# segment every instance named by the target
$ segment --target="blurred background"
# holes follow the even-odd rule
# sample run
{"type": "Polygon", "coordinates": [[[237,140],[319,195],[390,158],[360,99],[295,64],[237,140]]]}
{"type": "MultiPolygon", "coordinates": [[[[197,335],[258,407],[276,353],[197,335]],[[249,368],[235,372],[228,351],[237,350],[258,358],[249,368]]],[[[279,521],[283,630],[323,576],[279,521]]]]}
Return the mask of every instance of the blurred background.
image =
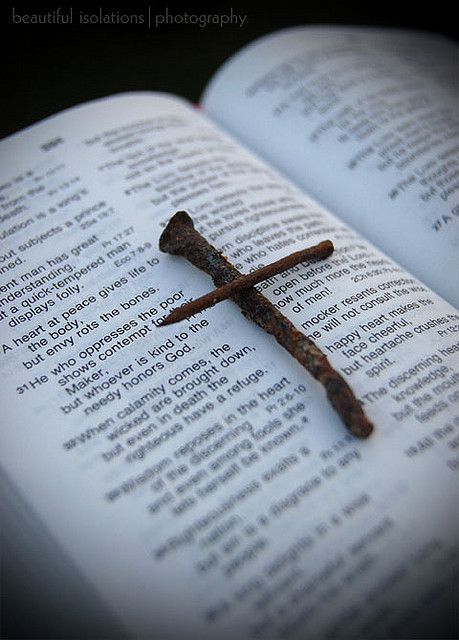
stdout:
{"type": "Polygon", "coordinates": [[[306,0],[301,8],[294,8],[287,2],[278,3],[278,8],[253,8],[247,5],[190,6],[148,2],[68,2],[6,2],[2,0],[0,4],[2,30],[2,64],[0,138],[47,116],[75,104],[122,91],[143,90],[159,90],[181,95],[196,103],[206,83],[214,71],[234,52],[254,39],[277,29],[299,24],[350,24],[412,28],[438,32],[457,39],[457,20],[453,15],[453,3],[441,0],[434,3],[415,3],[402,0],[396,3],[328,0],[306,0]],[[243,26],[229,24],[225,26],[170,23],[171,18],[180,14],[229,14],[231,9],[235,13],[246,17],[243,26]],[[18,21],[18,16],[56,11],[58,6],[63,15],[71,6],[73,10],[73,24],[26,24],[18,21]],[[102,8],[105,14],[144,15],[143,24],[102,24],[98,22],[80,23],[80,14],[96,16],[102,8]],[[170,22],[156,25],[167,10],[170,22]],[[151,29],[147,26],[148,8],[151,16],[151,29]]]}
{"type": "MultiPolygon", "coordinates": [[[[399,27],[437,32],[458,40],[457,22],[451,2],[415,3],[359,2],[332,0],[306,0],[301,8],[294,8],[286,2],[279,3],[277,9],[252,7],[242,4],[211,7],[134,2],[21,2],[9,3],[2,0],[0,4],[1,34],[0,139],[45,117],[76,104],[119,92],[141,90],[171,92],[197,103],[208,79],[232,53],[256,38],[278,29],[299,24],[339,24],[399,27]],[[180,23],[173,18],[181,14],[231,14],[245,17],[243,24],[206,25],[180,23]],[[72,7],[73,24],[24,24],[20,17],[26,14],[53,14],[59,6],[62,16],[72,7]],[[144,16],[143,24],[116,24],[122,15],[144,16]],[[97,17],[99,13],[112,16],[110,24],[101,24],[97,17]],[[82,16],[96,15],[94,21],[85,24],[80,22],[82,16]],[[152,27],[147,26],[149,10],[152,27]]],[[[90,605],[75,618],[75,607],[66,608],[69,601],[83,602],[81,595],[69,593],[65,583],[66,567],[50,568],[45,565],[33,575],[27,574],[25,563],[21,567],[17,557],[40,553],[36,541],[21,537],[25,528],[19,521],[1,537],[1,638],[68,638],[113,637],[110,632],[97,631],[90,605]],[[60,582],[61,588],[51,590],[50,586],[60,582]]],[[[80,585],[81,592],[89,593],[88,585],[80,585]]]]}

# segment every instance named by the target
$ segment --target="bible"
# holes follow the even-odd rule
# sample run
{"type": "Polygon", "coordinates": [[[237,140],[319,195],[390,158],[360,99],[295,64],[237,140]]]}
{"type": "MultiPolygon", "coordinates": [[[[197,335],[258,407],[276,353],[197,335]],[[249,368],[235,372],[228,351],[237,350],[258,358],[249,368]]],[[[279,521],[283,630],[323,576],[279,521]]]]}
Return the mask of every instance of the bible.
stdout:
{"type": "Polygon", "coordinates": [[[51,606],[57,599],[81,636],[149,638],[246,638],[453,637],[457,581],[459,430],[459,156],[455,45],[440,37],[411,32],[357,28],[297,27],[266,36],[236,54],[209,80],[199,111],[179,96],[149,92],[120,94],[67,109],[0,142],[2,425],[0,431],[0,478],[3,526],[17,547],[18,569],[33,586],[41,574],[44,600],[51,606]],[[347,434],[317,382],[268,335],[244,318],[235,304],[227,300],[176,325],[158,327],[172,309],[212,289],[210,279],[181,258],[160,253],[157,242],[170,216],[179,210],[189,211],[197,228],[244,274],[329,237],[336,249],[328,259],[294,267],[255,286],[304,333],[314,340],[355,392],[376,430],[366,441],[347,434]]]}

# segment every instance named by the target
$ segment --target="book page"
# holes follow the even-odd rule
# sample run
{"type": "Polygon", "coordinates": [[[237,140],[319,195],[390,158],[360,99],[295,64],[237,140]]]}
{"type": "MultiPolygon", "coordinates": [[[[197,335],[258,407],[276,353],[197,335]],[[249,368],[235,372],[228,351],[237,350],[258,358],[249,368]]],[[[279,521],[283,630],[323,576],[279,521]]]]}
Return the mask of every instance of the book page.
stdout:
{"type": "Polygon", "coordinates": [[[457,46],[439,36],[393,30],[350,28],[317,28],[301,27],[280,32],[261,39],[238,54],[225,65],[211,82],[204,96],[205,109],[211,117],[236,135],[351,225],[459,309],[459,133],[457,79],[458,75],[457,46]]]}
{"type": "Polygon", "coordinates": [[[164,95],[132,94],[98,101],[56,116],[1,142],[1,232],[2,426],[0,432],[0,469],[72,564],[129,637],[265,638],[398,636],[420,624],[434,634],[452,619],[451,585],[455,585],[459,451],[459,316],[453,308],[180,100],[164,95]],[[242,316],[229,300],[180,324],[159,328],[157,322],[175,307],[211,289],[211,280],[183,259],[158,252],[158,236],[172,213],[182,208],[190,212],[199,230],[243,272],[329,237],[336,252],[325,261],[298,266],[257,286],[271,301],[316,342],[352,386],[376,428],[367,441],[353,439],[327,401],[321,386],[269,336],[242,316]]]}

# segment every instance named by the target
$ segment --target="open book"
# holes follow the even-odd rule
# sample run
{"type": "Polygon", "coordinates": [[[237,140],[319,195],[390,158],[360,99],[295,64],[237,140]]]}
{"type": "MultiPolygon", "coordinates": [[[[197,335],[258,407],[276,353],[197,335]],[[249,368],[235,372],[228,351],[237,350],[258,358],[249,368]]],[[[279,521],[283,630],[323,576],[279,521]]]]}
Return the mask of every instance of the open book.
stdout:
{"type": "Polygon", "coordinates": [[[68,594],[69,608],[127,638],[336,638],[438,637],[452,620],[457,566],[459,435],[459,138],[454,89],[454,44],[430,35],[362,29],[297,28],[265,37],[231,59],[208,85],[200,112],[178,97],[147,93],[117,95],[65,111],[4,140],[0,145],[2,426],[0,432],[0,459],[4,517],[15,521],[35,552],[23,559],[31,574],[46,563],[55,591],[68,594]],[[158,237],[173,212],[186,209],[200,231],[244,273],[328,237],[336,252],[325,261],[302,265],[257,286],[302,331],[313,338],[353,388],[376,428],[369,440],[359,441],[347,434],[320,387],[273,339],[244,318],[230,300],[177,325],[159,328],[158,323],[171,309],[211,289],[211,280],[184,260],[158,252],[158,237]]]}

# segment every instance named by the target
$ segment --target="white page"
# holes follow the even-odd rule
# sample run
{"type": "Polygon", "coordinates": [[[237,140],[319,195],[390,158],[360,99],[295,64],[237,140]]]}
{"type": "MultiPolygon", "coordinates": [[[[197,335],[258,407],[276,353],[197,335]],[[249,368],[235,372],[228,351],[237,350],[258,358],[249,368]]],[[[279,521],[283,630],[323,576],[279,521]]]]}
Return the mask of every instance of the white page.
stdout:
{"type": "Polygon", "coordinates": [[[131,637],[295,637],[306,634],[328,637],[399,635],[418,621],[437,630],[456,568],[452,559],[457,544],[458,392],[458,316],[452,308],[203,119],[189,106],[168,96],[135,94],[95,102],[51,118],[1,143],[1,186],[3,222],[1,234],[2,424],[0,435],[0,468],[69,559],[131,637]],[[210,279],[183,260],[158,253],[157,244],[163,221],[181,207],[189,211],[204,234],[244,271],[328,236],[337,246],[334,255],[323,263],[301,266],[259,287],[279,308],[315,339],[361,397],[376,430],[366,442],[348,435],[316,382],[266,334],[243,318],[228,301],[179,325],[158,329],[156,321],[178,304],[210,289],[210,279]]]}
{"type": "Polygon", "coordinates": [[[290,177],[308,193],[314,196],[455,306],[459,308],[459,133],[457,79],[458,73],[457,46],[442,37],[402,31],[353,28],[318,28],[302,27],[279,32],[255,42],[231,58],[210,82],[203,99],[207,113],[290,177]]]}

